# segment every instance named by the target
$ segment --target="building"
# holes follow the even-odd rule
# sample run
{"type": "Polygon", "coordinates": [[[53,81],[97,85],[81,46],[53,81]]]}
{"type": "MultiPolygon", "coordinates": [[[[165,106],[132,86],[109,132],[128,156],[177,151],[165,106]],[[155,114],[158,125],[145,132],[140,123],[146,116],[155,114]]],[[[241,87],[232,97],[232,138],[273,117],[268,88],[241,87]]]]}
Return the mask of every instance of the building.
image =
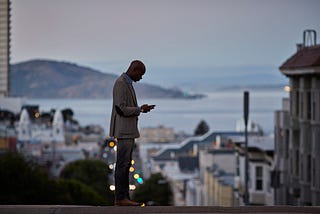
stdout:
{"type": "MultiPolygon", "coordinates": [[[[245,149],[244,144],[244,136],[236,137],[232,136],[226,140],[227,143],[220,147],[214,146],[212,149],[199,150],[199,182],[198,187],[200,190],[200,204],[196,205],[215,206],[237,206],[244,205],[243,201],[245,180],[245,158],[244,153],[245,149]]],[[[272,170],[273,158],[273,136],[255,136],[253,135],[248,138],[249,173],[249,201],[250,205],[273,205],[273,190],[271,186],[271,179],[270,175],[272,170]]]]}
{"type": "Polygon", "coordinates": [[[236,193],[238,189],[235,185],[235,181],[237,180],[235,173],[236,173],[236,162],[237,158],[235,150],[230,148],[222,148],[220,149],[201,150],[199,153],[200,177],[200,192],[202,200],[200,205],[211,206],[236,206],[238,200],[236,193]]]}
{"type": "Polygon", "coordinates": [[[11,20],[11,4],[10,0],[0,0],[0,110],[7,110],[15,113],[19,113],[21,109],[25,102],[24,98],[13,97],[9,97],[10,93],[10,53],[10,35],[11,35],[10,31],[11,25],[10,26],[11,20]]]}
{"type": "Polygon", "coordinates": [[[140,131],[140,138],[139,138],[135,141],[138,143],[171,143],[175,141],[175,135],[174,130],[175,129],[162,126],[158,126],[160,127],[154,127],[142,128],[140,131]]]}
{"type": "Polygon", "coordinates": [[[38,157],[42,157],[44,153],[48,150],[54,151],[55,149],[64,147],[65,143],[64,124],[61,112],[56,110],[53,120],[52,126],[48,126],[44,124],[37,124],[33,122],[30,118],[29,114],[26,109],[23,109],[21,113],[20,119],[17,130],[18,134],[17,136],[18,144],[18,150],[24,154],[33,156],[38,157]]]}
{"type": "MultiPolygon", "coordinates": [[[[284,171],[279,172],[280,177],[284,176],[289,178],[289,183],[284,183],[285,181],[280,179],[280,184],[288,193],[288,197],[283,199],[278,191],[276,198],[282,203],[296,205],[320,205],[320,156],[318,155],[320,152],[320,45],[317,45],[316,38],[316,31],[312,30],[305,30],[303,34],[303,44],[297,44],[297,52],[280,66],[280,71],[289,78],[291,91],[290,92],[289,134],[288,141],[288,166],[287,164],[288,172],[284,171]]],[[[276,141],[276,144],[282,143],[282,141],[276,141]]],[[[278,153],[278,156],[283,155],[278,153]]]]}
{"type": "Polygon", "coordinates": [[[0,0],[0,97],[4,97],[9,95],[9,83],[10,63],[10,1],[8,0],[0,0]]]}
{"type": "MultiPolygon", "coordinates": [[[[71,162],[88,158],[99,159],[101,151],[100,143],[104,136],[103,129],[100,127],[92,125],[76,132],[70,132],[73,127],[67,127],[63,119],[62,112],[58,110],[54,112],[52,123],[47,124],[46,120],[43,121],[38,117],[32,120],[34,112],[38,108],[23,108],[17,128],[17,150],[25,156],[34,160],[40,165],[46,167],[52,176],[58,176],[66,165],[71,162]],[[73,135],[74,133],[77,137],[76,143],[71,143],[67,144],[67,136],[73,135]]],[[[4,144],[5,143],[1,143],[1,137],[0,139],[0,151],[4,144]]],[[[1,135],[1,128],[0,130],[0,137],[1,135]]]]}
{"type": "MultiPolygon", "coordinates": [[[[267,205],[269,206],[274,204],[274,193],[273,189],[271,185],[271,177],[273,166],[274,140],[274,138],[270,136],[252,136],[248,138],[248,147],[249,169],[249,179],[248,183],[249,201],[249,205],[267,205]]],[[[244,205],[243,201],[245,182],[245,145],[241,142],[239,143],[235,143],[235,150],[237,151],[236,170],[236,177],[239,179],[235,185],[239,190],[239,200],[238,205],[244,205]]]]}
{"type": "MultiPolygon", "coordinates": [[[[169,144],[160,145],[144,144],[140,145],[142,164],[148,166],[143,168],[143,175],[147,171],[148,175],[160,172],[169,182],[174,194],[173,200],[174,206],[237,206],[244,205],[243,201],[244,187],[245,164],[244,147],[244,132],[213,132],[197,137],[191,137],[178,144],[168,145],[169,144]],[[149,148],[153,151],[153,155],[148,155],[149,148]],[[148,162],[142,161],[150,159],[148,162]]],[[[273,205],[273,198],[274,194],[271,185],[271,175],[273,163],[274,140],[273,136],[262,136],[258,133],[250,133],[248,141],[249,155],[249,166],[250,172],[249,183],[250,205],[273,205]]]]}
{"type": "Polygon", "coordinates": [[[0,126],[0,155],[2,152],[11,151],[16,151],[17,138],[16,137],[16,130],[11,126],[3,126],[1,123],[0,126]]]}
{"type": "Polygon", "coordinates": [[[275,112],[274,127],[275,144],[274,157],[274,165],[272,175],[272,185],[274,189],[275,195],[275,204],[278,205],[293,204],[288,202],[293,200],[290,198],[290,194],[288,194],[288,188],[287,184],[289,183],[289,172],[288,174],[289,156],[288,154],[289,150],[289,129],[290,127],[289,122],[290,102],[289,98],[283,98],[282,105],[282,109],[275,112]]]}

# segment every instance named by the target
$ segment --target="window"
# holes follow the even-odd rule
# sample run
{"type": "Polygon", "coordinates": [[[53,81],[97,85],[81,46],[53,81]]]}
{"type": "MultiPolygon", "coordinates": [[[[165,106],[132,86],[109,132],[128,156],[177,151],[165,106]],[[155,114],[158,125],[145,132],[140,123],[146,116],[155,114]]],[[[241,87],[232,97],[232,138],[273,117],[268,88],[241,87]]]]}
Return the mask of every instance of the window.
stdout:
{"type": "MultiPolygon", "coordinates": [[[[293,156],[288,157],[290,158],[290,167],[289,165],[290,169],[289,169],[292,175],[293,173],[294,175],[294,161],[293,156]]],[[[292,153],[291,152],[291,154],[292,154],[292,153]]]]}
{"type": "Polygon", "coordinates": [[[316,120],[316,94],[314,91],[312,94],[312,120],[316,120]]]}
{"type": "Polygon", "coordinates": [[[300,151],[296,150],[296,154],[295,157],[296,155],[295,160],[296,158],[295,167],[295,175],[298,176],[299,174],[299,152],[300,151]]]}
{"type": "Polygon", "coordinates": [[[307,158],[307,182],[311,182],[311,169],[312,171],[311,166],[311,155],[308,155],[307,158]]]}
{"type": "Polygon", "coordinates": [[[239,176],[240,176],[240,159],[239,155],[236,155],[236,175],[239,176]]]}
{"type": "Polygon", "coordinates": [[[319,122],[320,120],[320,110],[319,112],[320,104],[320,92],[319,89],[316,93],[315,104],[315,111],[314,109],[315,113],[315,120],[319,122]]]}
{"type": "Polygon", "coordinates": [[[312,158],[313,165],[312,166],[312,179],[313,177],[312,182],[312,187],[316,187],[316,172],[315,167],[316,161],[315,163],[315,158],[312,158]]]}
{"type": "Polygon", "coordinates": [[[295,110],[295,116],[299,116],[299,107],[300,103],[298,102],[300,102],[299,91],[296,91],[296,101],[295,108],[296,112],[295,110]]]}
{"type": "Polygon", "coordinates": [[[285,158],[287,159],[289,156],[289,137],[290,133],[289,130],[286,130],[285,133],[285,158]]]}
{"type": "Polygon", "coordinates": [[[303,97],[303,91],[302,93],[301,91],[299,100],[300,106],[299,113],[299,117],[302,118],[304,117],[304,111],[303,108],[304,110],[303,106],[304,102],[303,99],[304,95],[303,97]]]}
{"type": "Polygon", "coordinates": [[[311,118],[311,111],[312,113],[311,109],[311,105],[312,107],[311,102],[311,93],[309,90],[307,93],[307,119],[310,120],[311,118]]]}
{"type": "Polygon", "coordinates": [[[256,186],[256,190],[263,190],[263,167],[261,166],[256,166],[255,171],[256,183],[255,188],[256,186]]]}
{"type": "Polygon", "coordinates": [[[304,180],[304,172],[306,171],[302,170],[305,168],[303,167],[304,165],[303,166],[304,158],[302,154],[301,153],[300,160],[301,160],[300,163],[300,179],[303,180],[304,180]]]}

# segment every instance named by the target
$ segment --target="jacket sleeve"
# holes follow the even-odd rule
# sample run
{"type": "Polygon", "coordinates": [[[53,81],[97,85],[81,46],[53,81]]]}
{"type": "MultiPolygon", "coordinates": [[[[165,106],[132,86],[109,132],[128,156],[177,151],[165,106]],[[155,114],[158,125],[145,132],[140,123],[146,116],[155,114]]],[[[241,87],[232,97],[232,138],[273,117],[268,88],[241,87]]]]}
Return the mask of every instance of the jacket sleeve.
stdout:
{"type": "Polygon", "coordinates": [[[126,117],[139,116],[140,114],[140,107],[136,106],[130,106],[128,102],[130,94],[130,92],[126,84],[121,82],[116,82],[115,86],[114,84],[113,94],[114,106],[117,113],[122,116],[126,117]]]}

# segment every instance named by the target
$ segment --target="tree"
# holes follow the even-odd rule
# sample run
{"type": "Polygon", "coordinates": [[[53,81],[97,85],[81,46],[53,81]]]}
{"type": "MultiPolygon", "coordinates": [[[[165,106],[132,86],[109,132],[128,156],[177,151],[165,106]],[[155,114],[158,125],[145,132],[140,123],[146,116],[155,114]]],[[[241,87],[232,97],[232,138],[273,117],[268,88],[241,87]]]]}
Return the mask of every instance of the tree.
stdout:
{"type": "Polygon", "coordinates": [[[68,121],[66,120],[72,121],[73,119],[73,117],[74,113],[72,109],[68,108],[64,109],[60,112],[62,113],[64,122],[68,121]]]}
{"type": "Polygon", "coordinates": [[[209,127],[207,123],[203,120],[201,120],[199,124],[197,126],[194,132],[194,135],[197,136],[203,135],[207,133],[209,131],[209,127]]]}
{"type": "Polygon", "coordinates": [[[109,189],[109,185],[108,176],[110,172],[105,163],[99,160],[80,160],[71,163],[66,166],[61,173],[60,177],[66,179],[71,179],[76,180],[91,187],[93,189],[100,195],[105,198],[108,205],[113,204],[114,196],[113,192],[109,189]]]}
{"type": "Polygon", "coordinates": [[[64,194],[60,195],[59,201],[63,201],[64,204],[71,204],[90,205],[106,205],[108,204],[104,198],[93,189],[90,187],[76,180],[70,179],[60,179],[57,181],[58,185],[64,194]]]}
{"type": "Polygon", "coordinates": [[[1,203],[6,204],[18,203],[33,204],[31,203],[43,204],[47,201],[53,201],[55,196],[51,194],[51,190],[55,187],[55,183],[50,181],[46,172],[41,169],[40,167],[33,163],[29,163],[24,160],[24,158],[16,153],[5,153],[0,159],[0,187],[1,191],[0,198],[1,203]]]}
{"type": "Polygon", "coordinates": [[[27,161],[24,157],[17,153],[5,153],[0,155],[0,204],[63,204],[96,205],[108,205],[107,201],[94,190],[88,186],[79,182],[72,180],[60,179],[56,180],[50,179],[46,171],[45,171],[39,166],[33,162],[27,161]]]}
{"type": "Polygon", "coordinates": [[[154,174],[135,190],[133,197],[134,200],[146,203],[152,203],[156,205],[170,205],[171,200],[172,196],[172,192],[171,188],[169,184],[163,176],[159,173],[155,174],[154,174]]]}

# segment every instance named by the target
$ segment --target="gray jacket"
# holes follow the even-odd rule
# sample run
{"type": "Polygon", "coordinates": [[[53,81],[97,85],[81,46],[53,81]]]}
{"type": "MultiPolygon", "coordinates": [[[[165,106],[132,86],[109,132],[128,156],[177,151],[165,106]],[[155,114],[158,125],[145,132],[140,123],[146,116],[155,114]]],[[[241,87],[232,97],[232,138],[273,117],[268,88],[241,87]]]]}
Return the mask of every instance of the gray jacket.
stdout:
{"type": "Polygon", "coordinates": [[[113,103],[111,116],[110,127],[110,131],[109,135],[112,137],[121,138],[138,138],[140,135],[138,129],[138,117],[140,114],[140,107],[138,107],[137,101],[134,89],[123,73],[116,81],[113,88],[113,103]]]}

